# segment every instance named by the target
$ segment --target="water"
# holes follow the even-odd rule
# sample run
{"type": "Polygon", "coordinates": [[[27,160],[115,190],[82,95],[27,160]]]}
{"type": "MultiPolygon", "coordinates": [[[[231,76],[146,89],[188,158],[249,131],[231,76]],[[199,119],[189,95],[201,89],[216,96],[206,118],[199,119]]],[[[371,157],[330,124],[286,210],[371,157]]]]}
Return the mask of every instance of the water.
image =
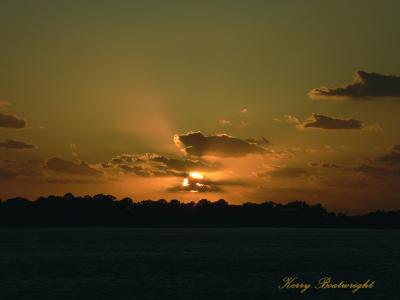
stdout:
{"type": "Polygon", "coordinates": [[[106,299],[118,300],[123,299],[247,299],[400,299],[400,230],[266,229],[111,229],[107,228],[89,229],[0,229],[0,299],[47,299],[51,300],[106,299]],[[314,290],[300,295],[298,290],[279,290],[278,286],[284,276],[297,276],[300,281],[310,281],[314,283],[322,276],[330,276],[337,281],[363,281],[369,278],[376,281],[376,288],[360,291],[354,295],[348,290],[314,290]]]}

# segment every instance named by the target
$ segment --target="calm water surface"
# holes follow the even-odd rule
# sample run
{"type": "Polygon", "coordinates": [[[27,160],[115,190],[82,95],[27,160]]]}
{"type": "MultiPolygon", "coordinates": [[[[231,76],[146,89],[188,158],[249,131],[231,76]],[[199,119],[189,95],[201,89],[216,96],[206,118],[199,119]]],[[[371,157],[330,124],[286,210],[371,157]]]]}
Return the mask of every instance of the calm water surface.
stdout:
{"type": "Polygon", "coordinates": [[[191,299],[250,299],[400,299],[400,230],[342,230],[320,229],[123,229],[99,228],[95,229],[0,229],[0,300],[23,299],[76,300],[85,299],[191,299]],[[363,281],[369,278],[376,280],[376,287],[371,290],[361,290],[353,296],[349,290],[335,290],[313,291],[302,294],[295,290],[287,291],[279,290],[278,286],[284,276],[296,276],[303,281],[316,282],[321,276],[331,276],[335,280],[363,281]]]}

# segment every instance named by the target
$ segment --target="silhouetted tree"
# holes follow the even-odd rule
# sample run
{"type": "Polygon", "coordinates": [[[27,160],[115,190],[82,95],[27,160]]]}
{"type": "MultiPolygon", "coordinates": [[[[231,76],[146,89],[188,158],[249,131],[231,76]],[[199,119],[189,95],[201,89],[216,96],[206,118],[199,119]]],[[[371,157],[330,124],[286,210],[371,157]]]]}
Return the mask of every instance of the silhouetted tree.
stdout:
{"type": "Polygon", "coordinates": [[[135,202],[131,198],[116,199],[113,195],[98,194],[92,197],[87,195],[82,197],[68,193],[63,196],[51,195],[47,197],[41,197],[33,201],[18,197],[0,202],[0,226],[114,226],[147,227],[250,227],[258,226],[265,227],[271,226],[288,227],[341,227],[364,228],[400,228],[400,211],[393,211],[389,212],[377,211],[363,215],[351,216],[329,212],[320,204],[311,205],[303,201],[296,201],[285,204],[281,204],[268,201],[259,204],[248,202],[241,205],[230,204],[223,199],[213,202],[203,198],[197,202],[184,203],[174,199],[170,201],[162,199],[156,201],[146,200],[135,202]]]}

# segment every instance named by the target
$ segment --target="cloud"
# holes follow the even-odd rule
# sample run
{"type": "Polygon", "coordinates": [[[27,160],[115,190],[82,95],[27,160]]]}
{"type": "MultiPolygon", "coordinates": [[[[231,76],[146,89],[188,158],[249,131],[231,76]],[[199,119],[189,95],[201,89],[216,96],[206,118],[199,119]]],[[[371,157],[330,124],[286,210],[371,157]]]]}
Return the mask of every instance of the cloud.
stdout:
{"type": "Polygon", "coordinates": [[[35,149],[36,147],[35,145],[31,144],[21,141],[14,140],[10,139],[7,139],[3,141],[0,141],[0,148],[13,149],[23,150],[26,149],[35,149]]]}
{"type": "Polygon", "coordinates": [[[367,131],[372,131],[379,132],[383,130],[383,129],[382,125],[381,125],[377,123],[368,125],[365,126],[364,124],[363,129],[367,131]]]}
{"type": "Polygon", "coordinates": [[[50,179],[46,179],[47,184],[48,183],[55,184],[92,184],[99,183],[99,181],[91,179],[76,179],[58,178],[48,178],[50,179]]]}
{"type": "Polygon", "coordinates": [[[220,119],[219,122],[220,124],[225,125],[230,125],[231,123],[231,121],[229,120],[224,119],[220,119]]]}
{"type": "Polygon", "coordinates": [[[362,123],[358,120],[354,119],[346,119],[334,118],[327,116],[319,114],[311,114],[313,115],[300,125],[303,128],[313,128],[330,130],[355,129],[362,129],[363,127],[362,123]]]}
{"type": "Polygon", "coordinates": [[[285,115],[283,119],[277,118],[273,118],[273,121],[280,122],[285,122],[291,124],[299,124],[301,123],[299,119],[297,117],[290,115],[285,115]]]}
{"type": "Polygon", "coordinates": [[[354,168],[355,171],[364,173],[369,175],[376,176],[380,176],[399,177],[400,175],[400,169],[393,169],[378,167],[367,165],[364,164],[364,165],[359,166],[354,168]]]}
{"type": "Polygon", "coordinates": [[[261,177],[271,176],[271,178],[296,178],[306,176],[310,174],[302,168],[290,167],[281,167],[283,168],[275,169],[276,170],[262,172],[258,174],[261,177]]]}
{"type": "Polygon", "coordinates": [[[12,105],[8,102],[6,101],[0,101],[0,110],[6,109],[10,106],[12,105]]]}
{"type": "Polygon", "coordinates": [[[288,115],[286,115],[285,118],[285,122],[292,124],[298,124],[300,123],[299,119],[294,116],[288,115]]]}
{"type": "Polygon", "coordinates": [[[361,129],[362,129],[363,125],[360,120],[352,119],[345,119],[335,118],[320,114],[313,113],[310,117],[303,122],[299,121],[296,117],[290,116],[286,116],[286,122],[293,124],[295,124],[297,129],[301,130],[306,129],[312,129],[335,130],[361,129]]]}
{"type": "Polygon", "coordinates": [[[252,145],[263,147],[267,146],[271,144],[266,138],[262,137],[263,138],[256,140],[258,139],[248,138],[250,139],[245,139],[245,143],[246,142],[252,145]]]}
{"type": "Polygon", "coordinates": [[[218,192],[223,191],[222,186],[247,186],[250,184],[247,182],[236,180],[213,180],[207,179],[202,176],[193,176],[191,173],[183,179],[181,183],[177,185],[171,187],[166,190],[173,192],[180,192],[178,191],[187,192],[198,192],[202,193],[207,192],[218,192]]]}
{"type": "MultiPolygon", "coordinates": [[[[239,139],[225,134],[205,136],[200,132],[189,132],[189,133],[180,135],[176,134],[174,140],[176,145],[187,154],[197,156],[203,156],[232,157],[239,157],[251,154],[265,154],[266,150],[255,140],[248,141],[239,139]]],[[[266,140],[264,138],[261,143],[264,145],[266,140]]]]}
{"type": "Polygon", "coordinates": [[[208,172],[217,170],[217,164],[209,164],[200,160],[186,159],[171,158],[153,153],[146,153],[144,154],[123,154],[111,159],[109,163],[104,166],[113,167],[127,173],[133,173],[139,176],[146,177],[157,177],[174,176],[182,177],[186,176],[188,172],[195,171],[206,171],[208,172]]]}
{"type": "Polygon", "coordinates": [[[30,182],[45,183],[43,182],[52,183],[76,183],[101,182],[100,178],[101,172],[84,163],[77,163],[57,158],[51,158],[47,160],[0,160],[0,179],[4,179],[5,176],[8,179],[29,180],[30,182]]]}
{"type": "Polygon", "coordinates": [[[379,162],[382,162],[394,165],[396,164],[400,164],[400,144],[397,144],[392,147],[391,152],[387,154],[377,158],[375,160],[379,162]]]}
{"type": "Polygon", "coordinates": [[[279,122],[285,122],[290,124],[294,124],[296,128],[300,130],[309,129],[337,130],[356,129],[378,130],[382,128],[377,126],[378,125],[364,127],[361,121],[354,119],[346,119],[336,118],[320,114],[313,113],[312,115],[303,122],[296,117],[291,115],[285,115],[283,119],[275,118],[272,120],[279,122]]]}
{"type": "Polygon", "coordinates": [[[332,169],[338,169],[342,167],[337,164],[333,163],[319,162],[310,162],[308,165],[311,167],[321,168],[332,169]]]}
{"type": "Polygon", "coordinates": [[[318,184],[321,185],[329,187],[343,188],[350,189],[360,189],[367,188],[370,186],[367,182],[363,181],[355,181],[348,178],[330,178],[319,181],[318,184]]]}
{"type": "Polygon", "coordinates": [[[191,178],[189,176],[185,184],[179,184],[169,188],[167,190],[171,192],[190,192],[194,193],[198,192],[202,193],[209,192],[217,192],[221,191],[221,188],[216,183],[209,180],[191,178]]]}
{"type": "Polygon", "coordinates": [[[10,170],[5,170],[7,169],[0,168],[0,180],[4,180],[16,178],[17,177],[17,173],[14,172],[10,170]]]}
{"type": "Polygon", "coordinates": [[[376,73],[370,73],[363,71],[357,71],[354,76],[353,82],[343,87],[333,88],[322,87],[311,90],[308,95],[312,99],[338,99],[342,98],[353,99],[360,99],[362,100],[374,98],[400,98],[400,77],[393,75],[384,75],[376,73]]]}
{"type": "Polygon", "coordinates": [[[0,112],[0,128],[11,128],[18,129],[26,127],[26,121],[14,115],[4,113],[0,112]]]}
{"type": "Polygon", "coordinates": [[[103,173],[91,167],[87,164],[82,162],[78,164],[78,163],[73,162],[65,160],[58,158],[52,158],[47,160],[47,168],[54,171],[62,173],[73,174],[71,175],[93,176],[98,176],[102,174],[103,173]]]}
{"type": "Polygon", "coordinates": [[[78,148],[77,145],[72,143],[72,144],[69,145],[69,148],[71,152],[71,155],[75,157],[76,158],[80,157],[79,156],[78,152],[78,148]]]}
{"type": "Polygon", "coordinates": [[[16,173],[19,177],[23,178],[21,177],[37,178],[45,176],[46,170],[45,168],[46,164],[44,161],[40,160],[30,160],[26,161],[16,160],[0,160],[0,164],[3,169],[6,170],[16,173]]]}
{"type": "Polygon", "coordinates": [[[241,110],[233,114],[222,116],[218,119],[219,124],[227,127],[239,129],[246,127],[249,125],[248,118],[248,109],[246,108],[242,108],[241,110]]]}

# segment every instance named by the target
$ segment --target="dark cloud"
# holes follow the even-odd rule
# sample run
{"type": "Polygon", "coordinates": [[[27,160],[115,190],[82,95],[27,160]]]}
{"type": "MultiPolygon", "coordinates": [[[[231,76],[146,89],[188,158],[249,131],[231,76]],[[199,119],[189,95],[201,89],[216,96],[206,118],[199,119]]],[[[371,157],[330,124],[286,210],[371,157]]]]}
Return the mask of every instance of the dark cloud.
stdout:
{"type": "Polygon", "coordinates": [[[194,192],[216,192],[223,191],[223,186],[250,186],[252,183],[239,180],[211,180],[203,177],[203,175],[199,176],[194,176],[193,173],[188,173],[182,180],[178,185],[168,188],[169,191],[175,192],[179,191],[194,192]]]}
{"type": "Polygon", "coordinates": [[[314,89],[309,92],[310,99],[332,99],[339,98],[360,99],[383,98],[400,98],[400,77],[393,75],[384,75],[376,73],[370,73],[363,71],[356,72],[352,83],[346,86],[337,88],[331,88],[323,87],[314,89]]]}
{"type": "Polygon", "coordinates": [[[278,169],[259,173],[259,176],[262,177],[271,176],[271,178],[296,178],[304,176],[306,176],[310,173],[301,168],[291,167],[283,167],[278,169]]]}
{"type": "Polygon", "coordinates": [[[399,177],[400,175],[400,169],[395,169],[378,167],[367,165],[363,164],[365,165],[358,166],[354,168],[355,171],[364,173],[369,175],[376,176],[380,176],[399,177]]]}
{"type": "Polygon", "coordinates": [[[263,137],[262,138],[258,140],[256,139],[250,138],[245,140],[245,142],[249,143],[250,144],[262,147],[267,146],[271,144],[270,141],[263,137]]]}
{"type": "Polygon", "coordinates": [[[16,178],[18,175],[18,174],[10,170],[5,170],[7,169],[0,168],[0,180],[4,180],[16,178]]]}
{"type": "Polygon", "coordinates": [[[188,172],[195,171],[215,171],[218,167],[214,164],[209,164],[200,160],[184,159],[171,158],[153,153],[146,153],[144,154],[122,154],[112,159],[105,167],[114,167],[125,172],[132,172],[139,176],[148,177],[154,177],[175,176],[182,177],[186,176],[188,172]]]}
{"type": "Polygon", "coordinates": [[[153,159],[156,162],[162,163],[163,164],[170,169],[171,169],[179,171],[193,171],[191,170],[206,171],[215,170],[215,167],[213,167],[205,163],[198,160],[168,158],[164,156],[158,156],[153,159]]]}
{"type": "Polygon", "coordinates": [[[13,149],[17,149],[21,150],[26,149],[35,149],[36,147],[37,146],[21,141],[14,140],[8,139],[7,139],[3,141],[0,141],[0,148],[13,149]]]}
{"type": "Polygon", "coordinates": [[[100,176],[102,173],[84,163],[77,163],[56,158],[51,158],[46,161],[42,160],[0,160],[0,179],[16,179],[21,180],[28,179],[34,182],[61,183],[99,183],[101,178],[100,176]]]}
{"type": "MultiPolygon", "coordinates": [[[[285,122],[290,124],[294,124],[296,128],[300,130],[309,129],[337,130],[352,129],[363,129],[364,127],[361,121],[354,119],[346,119],[336,118],[320,114],[313,113],[310,117],[303,122],[298,119],[297,117],[289,115],[285,115],[284,119],[279,119],[275,118],[274,121],[285,122]]],[[[375,126],[370,126],[364,129],[374,130],[378,130],[378,125],[373,125],[375,126]]]]}
{"type": "Polygon", "coordinates": [[[91,167],[87,164],[82,162],[83,163],[77,163],[65,160],[58,158],[52,158],[47,160],[47,168],[54,171],[62,173],[73,174],[71,175],[93,176],[98,176],[102,174],[101,172],[91,167]]]}
{"type": "Polygon", "coordinates": [[[26,127],[26,121],[14,115],[4,113],[0,112],[0,128],[11,128],[18,129],[26,127]]]}
{"type": "Polygon", "coordinates": [[[318,182],[319,185],[323,185],[323,186],[340,188],[357,189],[367,188],[370,186],[367,182],[363,181],[358,181],[350,180],[346,178],[328,178],[330,179],[325,179],[318,182]]]}
{"type": "Polygon", "coordinates": [[[260,141],[252,140],[243,140],[223,134],[211,136],[206,136],[199,132],[188,132],[190,133],[179,135],[175,135],[174,140],[177,146],[183,150],[188,154],[196,156],[204,156],[206,155],[222,157],[239,157],[251,154],[265,154],[266,150],[262,147],[266,142],[269,143],[266,139],[261,140],[261,145],[260,141]]]}
{"type": "Polygon", "coordinates": [[[319,162],[310,162],[308,165],[311,167],[324,168],[331,169],[335,169],[342,168],[338,165],[333,163],[319,162]]]}
{"type": "Polygon", "coordinates": [[[305,128],[314,128],[330,130],[355,129],[362,129],[363,127],[362,123],[358,120],[354,119],[344,119],[334,118],[327,116],[319,114],[312,114],[312,116],[304,122],[299,125],[300,127],[305,128]]]}
{"type": "Polygon", "coordinates": [[[202,193],[207,192],[217,192],[222,190],[220,186],[227,185],[232,185],[233,183],[232,182],[222,181],[214,181],[206,179],[202,177],[201,178],[197,177],[194,177],[190,175],[186,176],[181,183],[168,189],[170,191],[175,192],[179,191],[194,192],[198,192],[202,193]]]}
{"type": "Polygon", "coordinates": [[[387,154],[377,158],[376,161],[382,162],[394,165],[396,164],[400,164],[400,144],[395,144],[397,145],[394,145],[390,153],[387,154]]]}
{"type": "Polygon", "coordinates": [[[188,185],[185,185],[179,184],[175,186],[168,188],[167,190],[171,192],[191,192],[195,193],[200,192],[198,193],[213,192],[218,192],[222,190],[218,185],[216,185],[209,181],[205,183],[200,180],[192,180],[194,181],[190,181],[188,185]]]}
{"type": "Polygon", "coordinates": [[[26,161],[16,160],[1,160],[0,164],[3,169],[14,173],[18,175],[18,178],[39,178],[44,176],[46,163],[41,160],[30,160],[26,161]]]}
{"type": "Polygon", "coordinates": [[[95,184],[100,182],[98,180],[88,179],[75,179],[57,178],[50,178],[46,180],[47,183],[58,184],[95,184]]]}

